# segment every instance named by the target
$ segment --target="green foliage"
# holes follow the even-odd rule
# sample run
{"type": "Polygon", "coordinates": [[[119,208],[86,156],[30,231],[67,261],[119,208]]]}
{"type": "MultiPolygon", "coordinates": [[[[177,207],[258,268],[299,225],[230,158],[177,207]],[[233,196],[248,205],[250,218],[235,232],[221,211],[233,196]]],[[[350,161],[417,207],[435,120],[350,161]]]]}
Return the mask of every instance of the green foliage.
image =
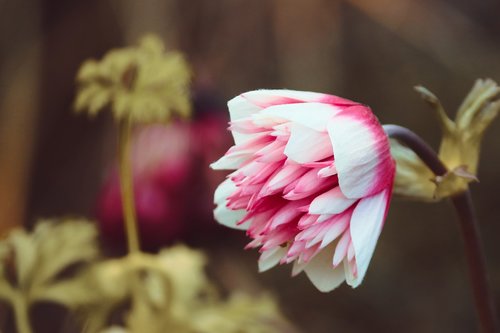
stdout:
{"type": "Polygon", "coordinates": [[[415,88],[426,102],[436,111],[442,131],[442,137],[438,155],[449,171],[445,176],[435,177],[431,170],[421,161],[413,151],[391,139],[391,150],[397,164],[397,170],[394,189],[394,193],[402,196],[426,201],[439,200],[467,190],[469,182],[477,180],[476,176],[477,172],[482,138],[485,132],[500,111],[500,102],[498,98],[500,88],[494,81],[489,79],[484,80],[478,79],[457,112],[455,120],[451,120],[447,115],[438,98],[425,88],[420,86],[415,88]]]}
{"type": "Polygon", "coordinates": [[[28,314],[30,306],[39,301],[59,303],[69,309],[82,324],[84,332],[130,332],[137,333],[141,332],[156,333],[168,332],[185,333],[259,333],[292,332],[292,328],[281,315],[275,301],[269,296],[252,297],[239,292],[232,293],[227,300],[221,298],[216,288],[209,280],[204,271],[206,258],[204,254],[181,245],[162,250],[156,255],[141,253],[133,253],[118,259],[99,260],[99,252],[96,240],[97,230],[92,222],[66,219],[61,221],[49,220],[41,221],[31,233],[21,230],[14,230],[7,239],[0,242],[0,298],[12,305],[19,327],[24,327],[23,332],[29,332],[28,314]],[[122,327],[110,324],[110,318],[117,315],[121,319],[122,327]]]}
{"type": "Polygon", "coordinates": [[[150,35],[141,39],[138,46],[119,49],[109,51],[100,61],[88,60],[83,63],[77,75],[78,90],[74,108],[79,112],[86,110],[91,115],[95,115],[108,105],[117,120],[128,119],[133,123],[167,122],[174,113],[184,118],[190,116],[189,86],[191,74],[188,64],[179,52],[166,52],[163,43],[157,36],[150,35]]]}

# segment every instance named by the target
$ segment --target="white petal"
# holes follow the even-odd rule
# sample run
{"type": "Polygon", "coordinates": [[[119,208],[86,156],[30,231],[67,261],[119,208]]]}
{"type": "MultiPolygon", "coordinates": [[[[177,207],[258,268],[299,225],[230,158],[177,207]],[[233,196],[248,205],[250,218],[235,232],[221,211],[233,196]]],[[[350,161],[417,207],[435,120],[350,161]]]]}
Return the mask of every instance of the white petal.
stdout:
{"type": "Polygon", "coordinates": [[[292,275],[293,277],[301,273],[307,265],[309,263],[299,263],[298,261],[294,261],[292,271],[292,275]]]}
{"type": "Polygon", "coordinates": [[[389,202],[390,190],[385,190],[373,196],[362,199],[360,201],[354,210],[351,218],[350,229],[351,237],[354,249],[357,266],[357,277],[350,285],[355,288],[361,283],[366,273],[368,266],[373,254],[375,247],[383,226],[387,208],[389,202]]]}
{"type": "Polygon", "coordinates": [[[286,104],[300,102],[320,102],[334,96],[332,96],[320,93],[301,91],[282,89],[263,89],[261,90],[257,90],[244,93],[242,96],[246,98],[254,104],[260,106],[264,108],[274,105],[281,104],[286,104]]]}
{"type": "Polygon", "coordinates": [[[320,103],[298,103],[296,104],[290,104],[271,106],[261,111],[260,114],[282,119],[308,127],[317,131],[326,131],[326,125],[333,116],[341,111],[341,109],[333,105],[320,103]]]}
{"type": "Polygon", "coordinates": [[[219,204],[214,211],[214,217],[216,221],[225,226],[236,229],[243,230],[248,229],[249,225],[248,221],[240,225],[237,225],[238,222],[243,219],[247,212],[244,210],[232,210],[227,208],[225,204],[219,204]]]}
{"type": "Polygon", "coordinates": [[[214,196],[214,204],[221,204],[225,203],[225,201],[237,188],[233,181],[232,180],[228,178],[219,185],[215,191],[214,196]]]}
{"type": "Polygon", "coordinates": [[[268,270],[272,268],[277,265],[280,261],[286,254],[288,247],[282,247],[278,246],[274,248],[263,252],[260,257],[258,262],[259,272],[263,272],[268,270]]]}
{"type": "Polygon", "coordinates": [[[309,210],[309,214],[338,214],[344,211],[359,199],[348,199],[342,192],[338,186],[316,197],[311,203],[309,210]]]}
{"type": "Polygon", "coordinates": [[[254,154],[245,152],[243,153],[238,152],[236,153],[228,154],[223,156],[217,161],[210,164],[210,167],[215,170],[233,170],[237,169],[244,163],[254,156],[252,155],[254,154]]]}
{"type": "MultiPolygon", "coordinates": [[[[229,110],[230,116],[230,120],[233,121],[247,117],[249,117],[262,109],[253,104],[245,98],[240,95],[232,99],[227,103],[229,110]]],[[[248,134],[240,133],[235,131],[231,131],[233,137],[236,144],[240,144],[244,142],[253,137],[253,134],[248,134]]]]}
{"type": "Polygon", "coordinates": [[[354,258],[355,253],[354,252],[354,246],[353,248],[352,240],[351,240],[348,246],[347,260],[350,261],[354,258]]]}
{"type": "Polygon", "coordinates": [[[328,292],[339,286],[345,279],[344,267],[339,267],[333,268],[332,264],[333,250],[334,250],[333,246],[328,246],[315,256],[307,265],[304,269],[308,277],[318,290],[322,292],[328,292]]]}
{"type": "Polygon", "coordinates": [[[337,238],[340,234],[346,230],[349,224],[350,220],[351,214],[342,214],[342,216],[338,218],[338,219],[333,226],[329,228],[329,229],[325,234],[322,240],[320,247],[324,247],[330,243],[337,238]]]}
{"type": "Polygon", "coordinates": [[[300,102],[318,102],[322,103],[346,106],[350,106],[358,104],[354,102],[337,96],[321,93],[282,89],[272,89],[268,90],[262,89],[264,90],[257,90],[244,93],[242,96],[246,98],[254,104],[263,107],[268,107],[272,105],[293,103],[300,102]]]}
{"type": "Polygon", "coordinates": [[[320,214],[316,221],[317,223],[321,223],[333,217],[335,215],[333,214],[320,214]]]}
{"type": "Polygon", "coordinates": [[[360,284],[357,284],[357,280],[356,276],[352,272],[350,263],[348,260],[344,259],[343,263],[346,279],[346,283],[350,286],[354,288],[358,286],[360,284]]]}
{"type": "Polygon", "coordinates": [[[348,232],[345,232],[339,240],[336,247],[333,259],[333,262],[332,262],[334,266],[338,266],[346,256],[348,251],[348,248],[350,240],[350,236],[348,232]]]}
{"type": "Polygon", "coordinates": [[[326,177],[331,176],[337,174],[337,170],[335,166],[335,162],[333,162],[328,166],[324,167],[318,171],[318,176],[321,177],[326,177]]]}
{"type": "Polygon", "coordinates": [[[392,187],[395,168],[390,152],[389,142],[385,133],[375,117],[367,107],[355,106],[335,116],[327,125],[333,148],[333,152],[341,190],[348,198],[359,198],[377,193],[386,188],[392,187]]]}
{"type": "Polygon", "coordinates": [[[322,133],[312,129],[296,123],[293,123],[290,128],[291,130],[291,134],[284,151],[284,154],[291,159],[298,163],[308,163],[317,161],[333,155],[333,151],[330,139],[326,132],[322,133]]]}
{"type": "Polygon", "coordinates": [[[251,102],[246,98],[244,98],[241,94],[228,101],[227,105],[228,105],[230,116],[230,120],[233,121],[248,117],[257,112],[261,110],[261,108],[251,102]]]}

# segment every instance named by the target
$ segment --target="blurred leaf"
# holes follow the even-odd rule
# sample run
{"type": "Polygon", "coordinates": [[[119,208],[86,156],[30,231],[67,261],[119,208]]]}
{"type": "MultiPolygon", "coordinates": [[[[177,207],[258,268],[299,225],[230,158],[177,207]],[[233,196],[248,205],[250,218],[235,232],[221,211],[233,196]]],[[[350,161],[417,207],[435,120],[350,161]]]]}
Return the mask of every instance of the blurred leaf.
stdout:
{"type": "Polygon", "coordinates": [[[79,265],[87,264],[97,257],[98,251],[96,240],[97,232],[93,224],[83,220],[68,220],[61,221],[45,220],[38,223],[32,233],[19,229],[12,231],[8,238],[0,242],[0,296],[2,296],[2,290],[10,289],[10,294],[15,293],[17,297],[23,297],[27,305],[39,300],[54,301],[70,306],[72,302],[80,302],[79,298],[85,298],[88,292],[81,288],[81,277],[72,277],[71,269],[79,270],[79,265]]]}
{"type": "MultiPolygon", "coordinates": [[[[179,245],[161,251],[158,255],[140,254],[132,254],[115,262],[123,268],[124,274],[103,280],[99,278],[101,285],[101,291],[110,290],[108,285],[115,283],[121,284],[124,278],[127,288],[127,296],[122,295],[123,300],[128,299],[131,303],[130,308],[123,313],[125,326],[123,332],[139,333],[143,332],[154,333],[170,332],[183,333],[257,333],[294,332],[294,330],[281,315],[274,299],[269,296],[258,297],[235,293],[226,301],[221,299],[212,283],[208,280],[204,271],[205,259],[204,253],[179,245]]],[[[102,315],[103,308],[98,306],[89,308],[88,318],[94,322],[87,325],[87,332],[102,332],[103,327],[96,325],[94,313],[102,315]]],[[[108,297],[103,293],[104,303],[109,303],[113,296],[108,297]]],[[[103,332],[118,330],[115,326],[103,332]]]]}
{"type": "Polygon", "coordinates": [[[86,110],[90,115],[95,115],[109,104],[116,119],[130,118],[132,122],[150,123],[155,122],[165,122],[169,120],[173,113],[186,118],[190,113],[189,84],[191,77],[191,72],[188,64],[182,54],[175,52],[166,52],[163,43],[157,36],[149,35],[141,39],[138,46],[134,46],[109,51],[100,61],[88,60],[82,64],[77,75],[77,80],[79,87],[74,106],[77,112],[86,110]]]}

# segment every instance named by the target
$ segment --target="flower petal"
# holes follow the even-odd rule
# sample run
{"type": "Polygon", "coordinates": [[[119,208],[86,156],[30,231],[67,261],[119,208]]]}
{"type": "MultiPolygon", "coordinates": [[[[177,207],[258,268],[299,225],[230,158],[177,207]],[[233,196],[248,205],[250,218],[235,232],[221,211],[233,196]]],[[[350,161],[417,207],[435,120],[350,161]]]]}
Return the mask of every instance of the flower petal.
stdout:
{"type": "Polygon", "coordinates": [[[376,193],[384,189],[392,186],[395,165],[390,153],[390,146],[386,135],[379,123],[368,107],[360,106],[354,106],[334,116],[327,126],[332,143],[336,167],[339,179],[339,185],[344,195],[350,198],[362,198],[376,193]]]}
{"type": "MultiPolygon", "coordinates": [[[[261,110],[260,108],[249,101],[245,98],[240,95],[233,98],[227,103],[230,115],[231,122],[244,118],[249,117],[253,114],[261,110]]],[[[240,144],[244,142],[253,137],[253,134],[248,134],[242,133],[235,131],[231,131],[233,137],[236,144],[240,144]]]]}
{"type": "Polygon", "coordinates": [[[228,101],[227,105],[229,110],[231,122],[244,118],[248,117],[262,109],[241,95],[239,95],[228,101]]]}
{"type": "Polygon", "coordinates": [[[307,265],[309,263],[299,263],[298,261],[294,261],[292,271],[292,277],[294,277],[301,273],[307,265]]]}
{"type": "Polygon", "coordinates": [[[291,134],[284,151],[285,156],[298,163],[308,163],[317,161],[333,155],[333,151],[330,139],[326,133],[322,133],[299,124],[293,123],[290,128],[291,134]]]}
{"type": "Polygon", "coordinates": [[[287,203],[274,214],[270,221],[270,230],[274,229],[281,225],[288,223],[292,221],[299,216],[303,214],[298,208],[304,205],[304,201],[290,201],[287,203]]]}
{"type": "Polygon", "coordinates": [[[227,208],[225,204],[219,204],[214,211],[214,217],[217,222],[223,225],[234,229],[245,230],[249,228],[249,223],[238,224],[239,221],[244,218],[247,212],[243,209],[237,210],[232,210],[227,208]]]}
{"type": "Polygon", "coordinates": [[[264,185],[260,194],[261,196],[265,196],[277,193],[284,188],[289,184],[303,175],[308,170],[304,168],[297,164],[289,164],[284,166],[276,172],[271,176],[269,178],[265,185],[264,185]]]}
{"type": "Polygon", "coordinates": [[[333,268],[332,263],[333,252],[334,250],[333,246],[328,246],[316,255],[307,265],[304,270],[308,277],[318,290],[322,292],[328,292],[339,286],[345,279],[344,267],[333,268]]]}
{"type": "Polygon", "coordinates": [[[250,102],[263,108],[266,108],[273,105],[298,103],[303,102],[317,102],[338,105],[355,105],[356,103],[339,97],[326,94],[313,92],[282,89],[263,89],[261,90],[257,90],[244,93],[241,96],[245,98],[250,102]]]}
{"type": "Polygon", "coordinates": [[[288,200],[296,200],[308,197],[308,196],[325,191],[326,189],[334,187],[338,183],[336,177],[330,177],[326,179],[319,177],[317,169],[311,169],[294,183],[290,184],[284,191],[284,198],[288,200]]]}
{"type": "Polygon", "coordinates": [[[236,152],[238,153],[228,154],[223,156],[218,160],[210,164],[210,167],[215,170],[233,170],[237,169],[250,159],[254,154],[247,152],[236,152]]]}
{"type": "Polygon", "coordinates": [[[338,214],[343,212],[359,199],[351,199],[346,197],[338,186],[318,196],[312,201],[308,210],[309,214],[338,214]]]}
{"type": "Polygon", "coordinates": [[[350,241],[350,237],[349,232],[345,232],[339,240],[336,247],[332,263],[334,267],[338,266],[346,256],[348,252],[348,248],[350,241]]]}
{"type": "Polygon", "coordinates": [[[326,131],[326,125],[333,116],[341,112],[340,108],[333,105],[320,103],[299,103],[297,104],[293,104],[277,105],[269,107],[261,111],[259,114],[276,118],[280,118],[293,123],[297,123],[315,130],[318,131],[326,131]]]}
{"type": "Polygon", "coordinates": [[[278,246],[276,247],[263,252],[260,257],[258,262],[259,272],[263,272],[268,270],[272,268],[277,265],[280,261],[286,254],[288,249],[287,247],[282,247],[278,246]]]}
{"type": "Polygon", "coordinates": [[[322,242],[320,246],[322,248],[329,244],[334,240],[343,232],[348,228],[349,222],[351,214],[349,213],[342,213],[336,222],[325,234],[322,239],[322,242]]]}
{"type": "Polygon", "coordinates": [[[350,231],[352,241],[357,265],[357,276],[350,284],[353,288],[357,287],[362,281],[366,273],[369,263],[371,259],[378,239],[383,226],[390,199],[390,193],[391,189],[387,189],[373,196],[361,199],[354,210],[351,218],[350,231]]]}
{"type": "Polygon", "coordinates": [[[214,196],[214,204],[224,204],[227,198],[237,190],[236,186],[232,180],[228,178],[219,185],[215,191],[214,196]]]}

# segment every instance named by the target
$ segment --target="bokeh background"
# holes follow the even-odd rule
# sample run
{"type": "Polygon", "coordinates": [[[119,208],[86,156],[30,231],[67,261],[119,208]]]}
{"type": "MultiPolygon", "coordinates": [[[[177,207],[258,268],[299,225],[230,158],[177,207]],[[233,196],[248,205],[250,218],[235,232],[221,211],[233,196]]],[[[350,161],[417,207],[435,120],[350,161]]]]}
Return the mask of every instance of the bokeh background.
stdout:
{"type": "MultiPolygon", "coordinates": [[[[286,315],[303,332],[473,332],[476,327],[459,232],[452,209],[448,203],[426,204],[395,199],[364,283],[356,291],[345,285],[329,294],[320,294],[303,275],[290,280],[290,267],[279,267],[263,274],[257,274],[255,251],[243,251],[245,240],[241,233],[216,226],[211,217],[211,191],[223,175],[208,170],[208,163],[230,145],[229,135],[225,130],[225,101],[238,93],[259,88],[285,88],[326,92],[346,97],[370,105],[382,123],[397,123],[413,129],[437,148],[440,132],[433,113],[411,88],[421,83],[439,96],[449,114],[453,114],[476,78],[500,79],[500,3],[493,0],[468,1],[464,0],[311,0],[307,1],[291,0],[153,0],[143,1],[121,0],[26,0],[18,1],[0,0],[0,232],[5,233],[16,225],[32,226],[37,218],[63,215],[99,217],[99,201],[115,160],[116,133],[110,116],[103,115],[91,120],[71,113],[75,90],[74,77],[81,62],[89,57],[100,58],[108,49],[130,45],[150,31],[162,37],[168,48],[183,51],[193,67],[193,91],[195,118],[188,126],[189,138],[173,139],[179,141],[188,140],[189,171],[180,202],[169,204],[173,213],[161,217],[190,227],[164,228],[164,237],[150,247],[181,241],[206,250],[210,256],[209,272],[221,286],[251,290],[270,290],[279,300],[286,315]]],[[[498,186],[500,182],[500,121],[496,121],[484,139],[479,175],[480,183],[471,186],[483,234],[494,293],[500,304],[500,220],[498,186]]],[[[102,242],[119,253],[120,249],[118,238],[102,242]]]]}

